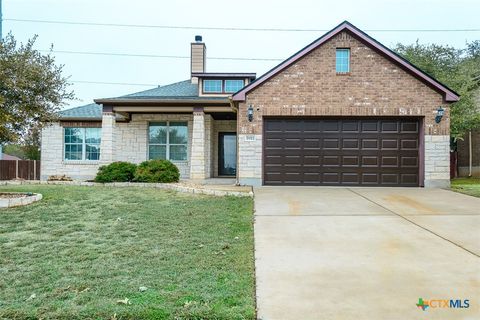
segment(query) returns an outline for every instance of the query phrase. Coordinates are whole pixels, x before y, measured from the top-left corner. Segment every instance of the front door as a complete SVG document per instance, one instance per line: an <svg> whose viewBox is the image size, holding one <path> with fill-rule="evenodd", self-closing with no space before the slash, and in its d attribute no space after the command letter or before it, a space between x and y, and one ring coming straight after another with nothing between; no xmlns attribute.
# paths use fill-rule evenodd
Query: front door
<svg viewBox="0 0 480 320"><path fill-rule="evenodd" d="M234 176L236 173L236 162L237 158L236 153L236 133L232 132L219 132L219 144L218 148L219 152L218 159L219 160L218 173L219 176Z"/></svg>

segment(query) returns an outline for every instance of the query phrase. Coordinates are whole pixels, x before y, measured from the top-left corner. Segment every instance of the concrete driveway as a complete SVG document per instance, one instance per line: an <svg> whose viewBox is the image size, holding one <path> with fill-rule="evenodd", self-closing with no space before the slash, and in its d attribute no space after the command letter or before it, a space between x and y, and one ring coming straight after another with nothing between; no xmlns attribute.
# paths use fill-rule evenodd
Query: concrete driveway
<svg viewBox="0 0 480 320"><path fill-rule="evenodd" d="M263 320L358 319L480 319L480 199L440 189L398 188L330 188L308 187L261 187L255 189L255 256L258 318ZM433 308L440 303L435 303L424 311L416 306L419 298L425 300L442 299L469 299L470 308Z"/></svg>

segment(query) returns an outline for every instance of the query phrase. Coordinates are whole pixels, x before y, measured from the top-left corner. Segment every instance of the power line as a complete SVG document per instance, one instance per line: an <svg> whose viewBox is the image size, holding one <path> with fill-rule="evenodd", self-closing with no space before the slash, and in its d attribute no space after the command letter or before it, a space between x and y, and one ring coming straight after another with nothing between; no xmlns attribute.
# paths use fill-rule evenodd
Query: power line
<svg viewBox="0 0 480 320"><path fill-rule="evenodd" d="M134 86L142 86L155 87L160 86L157 84L152 84L138 83L134 83L114 82L110 82L92 81L72 80L68 81L71 83L94 84L114 85Z"/></svg>
<svg viewBox="0 0 480 320"><path fill-rule="evenodd" d="M160 58L183 59L190 59L190 56L170 55L141 54L124 53L104 52L75 51L63 50L38 50L41 52L47 52L67 54L93 55L118 56L131 57L154 58ZM231 57L207 57L207 59L214 60L227 60L250 61L283 61L283 59L269 58L253 58Z"/></svg>
<svg viewBox="0 0 480 320"><path fill-rule="evenodd" d="M106 23L85 22L79 21L42 20L30 19L23 19L9 18L3 20L6 21L36 23L52 24L75 25L97 26L108 27L146 28L167 29L207 30L234 31L252 31L275 32L325 32L330 30L328 29L311 29L289 28L256 28L234 27L219 27L197 26L185 26L163 25L130 24ZM460 29L364 29L368 32L479 32L480 28L462 28Z"/></svg>

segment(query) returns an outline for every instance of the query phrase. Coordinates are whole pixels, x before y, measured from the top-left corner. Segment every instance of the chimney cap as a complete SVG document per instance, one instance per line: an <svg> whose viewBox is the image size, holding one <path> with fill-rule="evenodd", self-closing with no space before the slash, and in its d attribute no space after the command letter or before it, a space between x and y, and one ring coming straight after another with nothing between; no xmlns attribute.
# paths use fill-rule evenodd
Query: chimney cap
<svg viewBox="0 0 480 320"><path fill-rule="evenodd" d="M202 36L200 35L196 35L195 37L195 41L198 42L202 42Z"/></svg>

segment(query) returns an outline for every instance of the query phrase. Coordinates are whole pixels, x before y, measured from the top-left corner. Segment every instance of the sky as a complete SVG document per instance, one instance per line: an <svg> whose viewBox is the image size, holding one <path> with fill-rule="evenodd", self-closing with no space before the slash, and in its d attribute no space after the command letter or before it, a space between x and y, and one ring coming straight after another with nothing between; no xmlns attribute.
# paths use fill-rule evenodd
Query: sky
<svg viewBox="0 0 480 320"><path fill-rule="evenodd" d="M216 27L330 30L346 19L363 30L406 29L480 29L480 0L374 0L370 1L350 0L333 1L313 0L260 0L252 1L182 0L168 1L146 0L3 0L3 35L11 31L18 41L23 42L38 34L36 49L47 50L52 46L57 51L109 52L113 53L180 56L190 56L190 44L196 35L202 35L207 48L207 72L256 72L258 77L281 61L208 59L213 58L238 58L285 59L306 45L322 35L324 31L283 32L206 30L199 27ZM93 99L118 96L188 79L190 75L190 60L185 58L136 57L53 53L58 64L64 64L63 74L69 78L77 100L66 102L64 109L91 103ZM480 32L395 32L367 31L367 33L388 47L393 47L396 43L411 44L417 40L421 43L436 43L461 48L468 42L480 39ZM137 25L190 26L194 29L172 29L53 24L13 21L8 19L25 19ZM125 83L141 85L98 84L85 83L80 81Z"/></svg>

